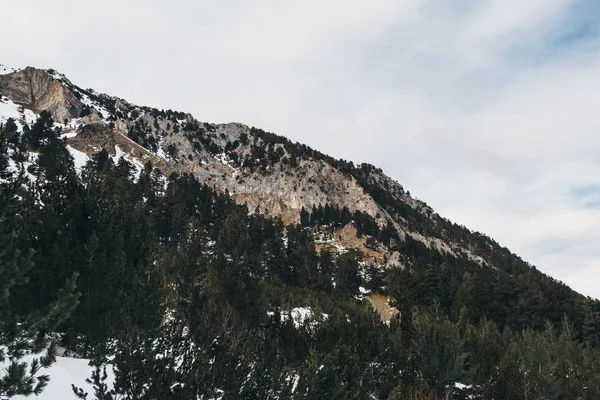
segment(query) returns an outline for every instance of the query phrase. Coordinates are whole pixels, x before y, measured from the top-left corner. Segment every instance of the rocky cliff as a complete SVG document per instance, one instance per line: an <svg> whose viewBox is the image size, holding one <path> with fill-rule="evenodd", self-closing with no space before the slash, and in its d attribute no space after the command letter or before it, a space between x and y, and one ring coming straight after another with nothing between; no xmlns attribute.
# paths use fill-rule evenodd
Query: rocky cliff
<svg viewBox="0 0 600 400"><path fill-rule="evenodd" d="M411 197L401 185L371 165L355 165L351 162L334 159L299 143L293 143L283 137L237 123L217 125L199 121L190 114L133 105L122 99L80 88L55 71L28 67L22 70L0 69L0 95L36 113L46 110L61 124L64 133L68 133L71 146L90 155L105 148L109 153L125 152L142 164L149 162L164 173L192 174L201 182L228 194L240 204L247 204L250 211L281 218L286 225L300 222L300 211L328 205L352 213L359 212L369 216L379 228L388 232L386 239L366 246L364 242L350 240L348 234L341 232L332 234L330 239L336 246L359 247L375 262L398 266L410 264L410 259L402 255L401 246L408 241L415 241L437 252L467 259L482 265L493 267L512 254L487 237L473 233L442 218L424 203ZM522 268L529 267L521 261Z"/></svg>
<svg viewBox="0 0 600 400"><path fill-rule="evenodd" d="M78 117L83 109L84 105L76 96L75 94L53 77L50 71L46 71L30 67L28 67L22 70L5 75L0 75L0 93L9 98L14 102L22 105L37 113L45 110L51 113L54 119L58 122L65 123L74 118Z"/></svg>

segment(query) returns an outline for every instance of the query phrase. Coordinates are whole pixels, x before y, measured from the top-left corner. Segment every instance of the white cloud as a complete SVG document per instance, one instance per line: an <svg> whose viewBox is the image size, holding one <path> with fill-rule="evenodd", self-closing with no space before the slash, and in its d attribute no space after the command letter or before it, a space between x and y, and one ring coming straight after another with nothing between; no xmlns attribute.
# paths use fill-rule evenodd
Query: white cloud
<svg viewBox="0 0 600 400"><path fill-rule="evenodd" d="M600 250L595 249L600 235L600 207L576 194L578 189L600 184L599 146L600 45L587 25L600 10L593 2L583 0L393 1L336 0L293 2L273 1L115 1L33 1L5 4L0 51L7 64L55 67L79 84L153 106L190 111L200 119L214 122L239 121L271 130L343 158L375 163L446 217L486 233L547 272L584 293L600 297ZM580 30L585 39L577 40Z"/></svg>

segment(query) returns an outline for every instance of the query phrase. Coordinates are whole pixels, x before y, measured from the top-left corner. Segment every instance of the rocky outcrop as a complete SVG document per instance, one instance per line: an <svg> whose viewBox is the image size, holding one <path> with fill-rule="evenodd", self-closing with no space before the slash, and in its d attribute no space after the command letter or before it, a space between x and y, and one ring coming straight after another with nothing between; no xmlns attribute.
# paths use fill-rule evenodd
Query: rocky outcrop
<svg viewBox="0 0 600 400"><path fill-rule="evenodd" d="M481 265L492 265L463 239L454 242L440 219L426 203L414 198L399 184L375 167L363 164L358 166L328 157L300 144L293 144L286 139L239 123L213 124L200 122L190 114L133 105L124 100L75 86L64 76L52 70L29 68L0 76L0 93L16 103L39 114L43 109L51 112L56 122L67 123L61 127L71 146L92 156L103 149L113 155L124 153L141 166L149 162L165 175L190 173L200 182L228 195L239 204L246 204L250 212L281 218L285 225L298 223L301 209L310 210L315 207L328 205L368 214L382 229L394 228L400 243L410 239L420 242L430 249L457 257L464 257ZM378 247L367 246L365 237L359 239L356 231L350 225L336 233L331 245L362 249L366 262L396 267L410 266L410 260L404 259L391 241Z"/></svg>
<svg viewBox="0 0 600 400"><path fill-rule="evenodd" d="M101 123L94 123L80 126L77 131L77 138L85 141L89 144L96 148L105 149L113 154L116 143L114 131L108 125Z"/></svg>
<svg viewBox="0 0 600 400"><path fill-rule="evenodd" d="M171 165L181 173L191 173L201 182L222 192L228 192L235 201L241 204L246 204L251 212L258 212L274 217L280 217L286 224L299 222L299 213L302 208L310 210L315 206L323 206L327 204L341 208L346 207L350 212L359 211L365 212L379 222L382 227L387 221L386 214L352 176L345 174L324 161L310 158L300 159L294 167L288 163L278 162L265 168L252 169L236 166L224 153L220 155L210 154L204 151L197 151L186 137L180 134L166 134L160 138L162 149L170 148L178 149L168 157L175 162ZM249 135L249 127L236 123L214 125L211 140L220 148L226 148L227 143L240 142L242 135ZM238 145L235 151L240 159L250 157L252 143ZM259 139L256 143L259 147L264 145ZM162 129L162 122L157 122L156 126ZM146 126L152 126L154 122L148 122ZM185 122L190 123L190 115Z"/></svg>
<svg viewBox="0 0 600 400"><path fill-rule="evenodd" d="M46 71L30 67L24 69L7 75L0 75L0 94L6 96L16 103L18 103L38 113L44 110L50 112L55 121L62 123L79 116L84 106L82 102L67 88Z"/></svg>

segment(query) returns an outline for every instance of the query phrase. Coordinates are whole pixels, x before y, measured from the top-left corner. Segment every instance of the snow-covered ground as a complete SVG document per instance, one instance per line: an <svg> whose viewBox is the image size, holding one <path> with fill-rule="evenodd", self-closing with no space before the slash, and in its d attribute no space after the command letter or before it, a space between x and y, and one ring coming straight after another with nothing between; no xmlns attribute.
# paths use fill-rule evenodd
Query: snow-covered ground
<svg viewBox="0 0 600 400"><path fill-rule="evenodd" d="M89 98L88 94L82 93L80 92L81 96L82 96L80 101L85 105L86 105L91 108L97 110L100 115L102 119L106 120L111 115L110 113L105 107Z"/></svg>
<svg viewBox="0 0 600 400"><path fill-rule="evenodd" d="M5 97L0 98L0 121L5 122L7 119L12 118L16 120L20 119L21 116L17 109L18 107L12 101Z"/></svg>
<svg viewBox="0 0 600 400"><path fill-rule="evenodd" d="M159 146L157 151L156 154L158 157L164 160L167 160L168 158L167 154L166 154L162 148L162 142L161 140L161 145Z"/></svg>
<svg viewBox="0 0 600 400"><path fill-rule="evenodd" d="M16 104L6 97L0 96L0 123L3 123L10 118L13 118L22 129L22 125L21 120L29 124L36 121L37 117L35 113Z"/></svg>
<svg viewBox="0 0 600 400"><path fill-rule="evenodd" d="M77 172L80 173L82 169L90 159L90 157L85 153L75 149L67 144L67 148L69 151L74 160L74 165Z"/></svg>
<svg viewBox="0 0 600 400"><path fill-rule="evenodd" d="M89 366L89 360L64 357L57 357L55 363L48 369L41 371L41 374L46 374L50 376L50 380L47 386L39 396L17 396L12 399L19 400L37 399L40 400L78 400L73 392L71 384L74 384L90 394L89 398L93 397L93 390L91 385L86 382L86 379L90 377L95 367ZM111 383L114 379L112 372L107 367L108 381Z"/></svg>
<svg viewBox="0 0 600 400"><path fill-rule="evenodd" d="M115 155L110 157L116 165L122 157L127 161L132 164L135 169L134 176L134 180L137 180L144 169L144 165L136 158L130 154L123 151L117 144L115 147Z"/></svg>
<svg viewBox="0 0 600 400"><path fill-rule="evenodd" d="M315 243L320 244L326 244L332 246L337 251L338 255L340 255L348 252L349 250L348 248L342 245L331 235L325 231L319 231L317 236L315 239ZM325 225L320 228L326 229L329 227Z"/></svg>

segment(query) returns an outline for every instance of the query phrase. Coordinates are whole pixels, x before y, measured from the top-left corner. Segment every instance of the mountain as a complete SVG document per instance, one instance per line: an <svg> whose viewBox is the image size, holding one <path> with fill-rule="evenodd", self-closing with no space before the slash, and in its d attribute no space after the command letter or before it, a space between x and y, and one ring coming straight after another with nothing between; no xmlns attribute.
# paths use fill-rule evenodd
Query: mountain
<svg viewBox="0 0 600 400"><path fill-rule="evenodd" d="M122 99L83 89L73 84L63 75L53 70L27 68L0 76L0 92L12 103L23 108L18 120L31 122L33 116L26 116L24 111L32 111L37 115L44 110L49 111L55 121L63 125L63 134L77 133L67 140L71 146L90 155L103 148L113 155L120 150L130 155L142 164L149 161L166 175L173 173L191 173L199 182L207 184L219 192L227 192L238 204L246 204L250 212L258 211L268 216L281 218L285 224L299 223L302 209L310 213L314 207L332 207L365 214L381 229L389 228L389 240L401 242L407 237L441 253L469 259L483 266L522 273L533 268L492 240L443 219L424 203L411 197L403 187L374 166L366 164L358 165L342 160L336 160L300 143L292 143L283 137L237 123L213 124L199 121L189 114L133 105ZM387 242L373 249L380 260L385 256L389 265L402 266L411 262ZM334 243L347 236L334 235Z"/></svg>
<svg viewBox="0 0 600 400"><path fill-rule="evenodd" d="M411 394L412 398L433 398L450 393L487 397L530 390L508 385L508 374L515 365L525 366L528 361L518 357L521 348L544 336L543 351L556 376L553 388L564 384L549 348L564 339L582 352L600 347L600 305L544 274L490 238L443 218L375 166L338 160L283 137L238 123L216 124L200 121L190 114L135 105L122 99L79 87L57 71L33 68L13 69L0 65L0 121L6 145L5 182L24 178L19 226L9 236L21 250L33 249L35 265L26 282L11 291L13 317L44 308L74 272L79 275L80 304L55 328L62 345L87 356L111 356L122 372L142 373L143 368L168 369L169 389L154 381L162 398L220 398L293 398L302 393L323 398L389 398ZM192 384L172 385L190 379L190 367L211 371ZM161 351L170 354L173 365L159 363ZM259 363L269 373L264 382L256 373ZM372 320L374 313L361 304L371 304L384 324ZM534 393L543 393L542 376L538 376ZM523 369L519 379L529 384L532 376ZM120 389L137 399L135 386ZM191 359L184 374L179 360ZM469 386L454 385L459 379L468 380ZM231 382L223 381L222 374L233 374ZM344 364L362 366L359 370L348 369ZM592 382L580 377L581 388ZM361 337L371 337L372 343L361 343ZM322 367L328 375L318 379ZM415 373L399 373L412 367ZM327 355L328 346L338 351ZM343 332L353 333L342 341ZM438 348L431 341L449 346ZM193 340L185 333L195 331Z"/></svg>

